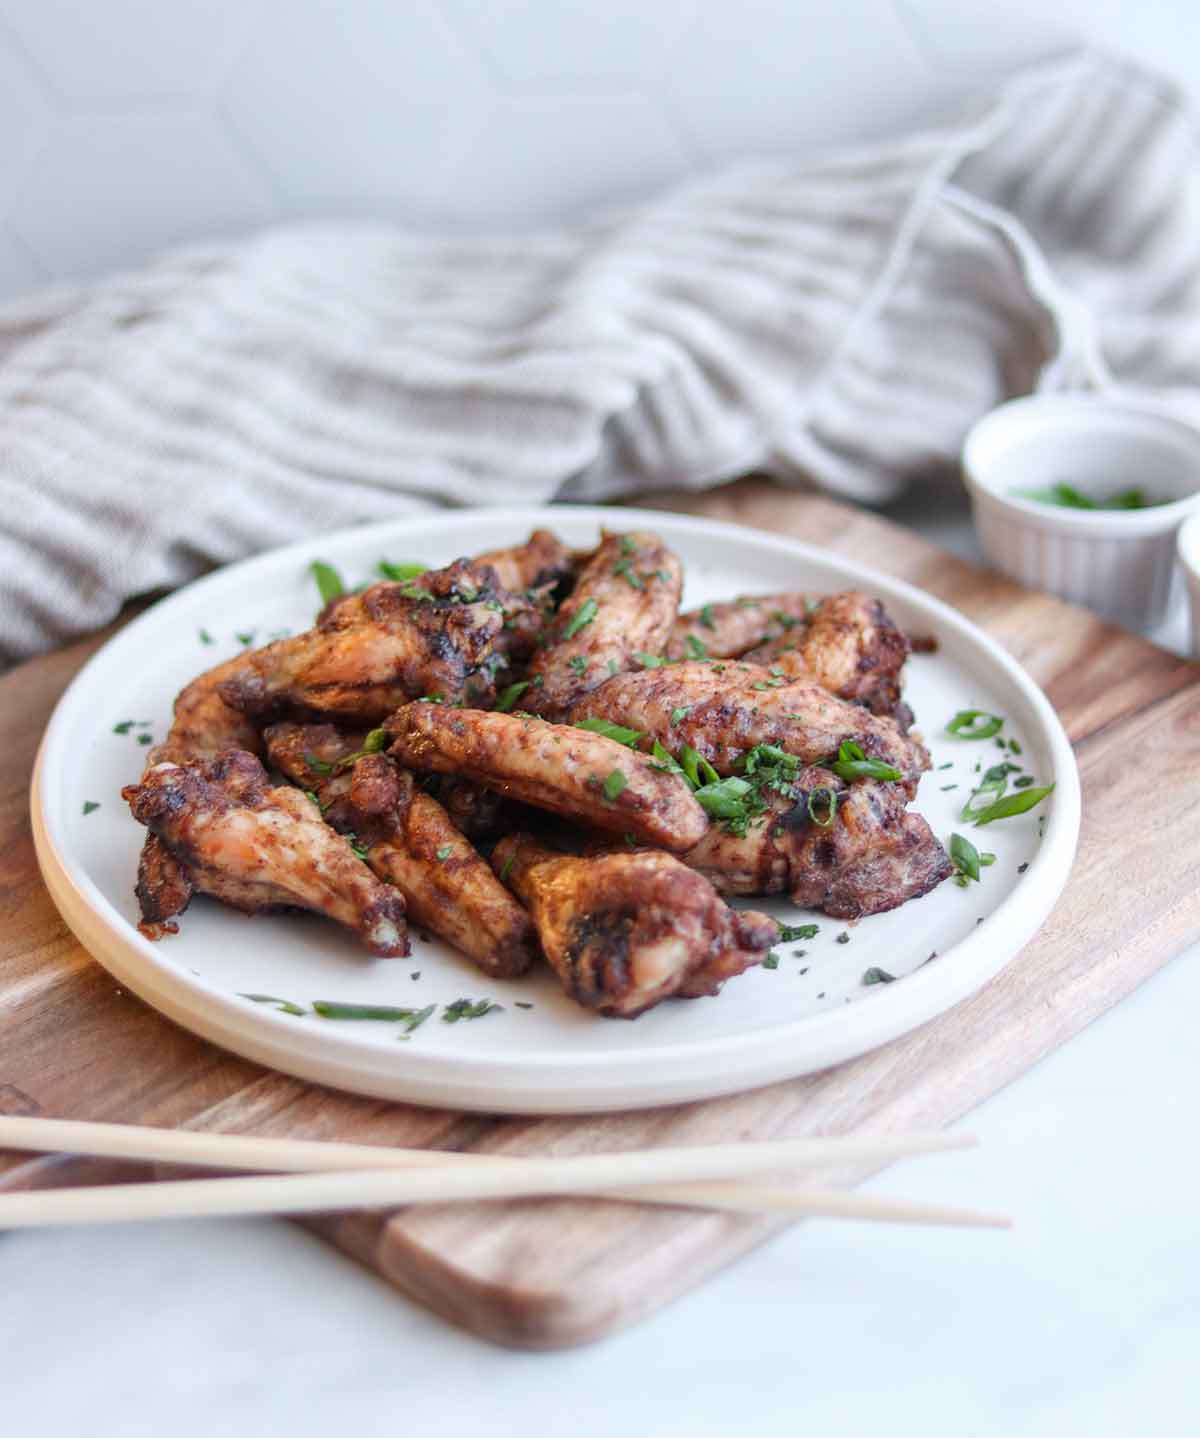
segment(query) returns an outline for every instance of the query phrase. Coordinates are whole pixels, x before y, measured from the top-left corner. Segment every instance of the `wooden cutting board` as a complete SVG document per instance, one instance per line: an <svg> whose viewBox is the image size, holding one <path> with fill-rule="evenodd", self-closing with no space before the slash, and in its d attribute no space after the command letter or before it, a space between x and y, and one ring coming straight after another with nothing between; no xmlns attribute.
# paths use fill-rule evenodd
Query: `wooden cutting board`
<svg viewBox="0 0 1200 1438"><path fill-rule="evenodd" d="M69 935L38 878L28 818L28 778L41 729L59 693L104 635L24 665L0 684L0 1110L237 1132L513 1153L564 1154L662 1143L941 1126L1000 1088L1126 994L1200 933L1200 669L1076 609L960 562L888 522L839 504L748 479L701 497L659 496L658 506L744 523L822 544L913 582L960 608L1014 653L1048 692L1076 746L1085 792L1081 846L1072 879L1054 915L1021 956L977 996L903 1039L832 1071L731 1098L666 1110L582 1119L502 1119L412 1108L335 1092L258 1068L179 1030L118 987ZM543 1349L589 1341L637 1319L695 1285L773 1232L771 1221L587 1200L559 1200L436 1208L320 1218L309 1226L442 1316L502 1344ZM143 1176L129 1166L0 1156L0 1189Z"/></svg>

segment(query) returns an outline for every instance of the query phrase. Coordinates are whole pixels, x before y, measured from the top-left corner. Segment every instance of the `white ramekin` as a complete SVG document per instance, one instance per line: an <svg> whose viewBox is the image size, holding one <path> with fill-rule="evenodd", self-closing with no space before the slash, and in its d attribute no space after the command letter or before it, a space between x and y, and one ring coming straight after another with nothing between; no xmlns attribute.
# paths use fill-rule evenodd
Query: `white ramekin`
<svg viewBox="0 0 1200 1438"><path fill-rule="evenodd" d="M1178 533L1178 555L1186 583L1190 606L1191 628L1191 643L1193 655L1200 659L1200 511L1186 518Z"/></svg>
<svg viewBox="0 0 1200 1438"><path fill-rule="evenodd" d="M1147 628L1161 622L1167 608L1179 526L1200 503L1200 432L1179 419L1096 393L1034 395L1009 402L990 412L970 429L963 449L963 469L979 539L992 566L1026 586L1054 593L1132 628ZM1099 496L1136 485L1151 497L1170 501L1144 509L1127 511L1070 509L1020 497L1018 492L1059 482L1066 481L1085 494Z"/></svg>

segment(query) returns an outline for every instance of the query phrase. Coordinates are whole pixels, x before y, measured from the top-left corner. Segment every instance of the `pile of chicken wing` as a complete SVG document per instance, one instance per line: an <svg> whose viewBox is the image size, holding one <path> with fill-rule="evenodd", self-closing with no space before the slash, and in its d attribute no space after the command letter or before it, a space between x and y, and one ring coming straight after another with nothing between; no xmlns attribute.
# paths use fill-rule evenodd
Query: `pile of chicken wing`
<svg viewBox="0 0 1200 1438"><path fill-rule="evenodd" d="M571 997L601 1015L633 1018L666 997L704 996L764 958L779 933L773 918L728 906L724 896L778 895L847 920L893 908L934 888L953 868L923 817L907 808L930 760L899 694L909 643L878 602L861 593L751 595L681 614L682 563L653 532L605 533L595 551L578 554L541 529L524 544L330 599L312 628L202 673L177 696L171 732L124 795L146 834L136 888L147 936L176 931L176 919L198 891L249 913L281 908L309 909L345 925L377 957L407 954L409 922L446 940L493 977L511 979L546 961Z"/></svg>

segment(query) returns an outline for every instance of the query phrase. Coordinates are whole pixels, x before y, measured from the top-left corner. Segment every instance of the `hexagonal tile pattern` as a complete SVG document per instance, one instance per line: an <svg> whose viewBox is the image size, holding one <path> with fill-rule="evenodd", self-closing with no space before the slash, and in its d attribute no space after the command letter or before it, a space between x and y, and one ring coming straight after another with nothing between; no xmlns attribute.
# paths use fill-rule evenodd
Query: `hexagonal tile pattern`
<svg viewBox="0 0 1200 1438"><path fill-rule="evenodd" d="M9 201L45 135L48 119L45 97L19 55L6 48L0 47L0 207Z"/></svg>
<svg viewBox="0 0 1200 1438"><path fill-rule="evenodd" d="M477 122L480 89L486 87L478 63L433 6L420 0L359 0L352 8L323 2L270 8L261 18L245 54L233 70L225 90L226 110L291 204L303 210L359 212L365 208L394 213L428 198L460 155Z"/></svg>
<svg viewBox="0 0 1200 1438"><path fill-rule="evenodd" d="M200 114L148 112L138 115L79 116L59 122L10 215L9 224L55 277L87 275L133 263L168 245L229 234L238 235L264 224L272 215L262 185L216 117Z"/></svg>
<svg viewBox="0 0 1200 1438"><path fill-rule="evenodd" d="M71 102L196 96L211 88L241 46L261 0L108 0L84 5L75 0L0 0L0 18L25 46L55 90Z"/></svg>
<svg viewBox="0 0 1200 1438"><path fill-rule="evenodd" d="M507 88L526 94L549 90L602 93L629 87L661 63L680 24L691 14L691 0L606 0L600 4L548 4L543 0L447 0L460 25L471 32Z"/></svg>
<svg viewBox="0 0 1200 1438"><path fill-rule="evenodd" d="M640 95L621 98L514 99L497 101L485 117L480 137L464 158L452 185L442 196L446 211L462 220L505 227L524 228L594 208L638 198L688 172L689 158L676 133L653 104Z"/></svg>
<svg viewBox="0 0 1200 1438"><path fill-rule="evenodd" d="M928 117L940 100L930 69L888 0L840 0L835 12L808 6L802 19L795 0L739 0L739 4L698 4L677 35L661 83L670 103L703 153L714 160L785 151L808 155L834 144L861 142L892 133L897 126Z"/></svg>
<svg viewBox="0 0 1200 1438"><path fill-rule="evenodd" d="M0 230L0 301L14 298L37 287L41 280L41 276L26 253L7 235Z"/></svg>

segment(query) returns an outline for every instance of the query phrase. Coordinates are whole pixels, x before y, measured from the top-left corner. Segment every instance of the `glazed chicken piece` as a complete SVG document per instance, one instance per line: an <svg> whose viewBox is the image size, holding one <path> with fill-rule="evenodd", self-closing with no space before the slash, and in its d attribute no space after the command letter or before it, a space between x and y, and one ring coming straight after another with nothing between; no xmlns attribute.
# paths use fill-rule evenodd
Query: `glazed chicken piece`
<svg viewBox="0 0 1200 1438"><path fill-rule="evenodd" d="M901 670L911 650L910 642L879 602L858 591L844 591L822 599L803 624L748 652L745 659L793 677L808 677L842 699L862 705L879 715L895 715L900 707ZM905 728L912 714L905 712Z"/></svg>
<svg viewBox="0 0 1200 1438"><path fill-rule="evenodd" d="M282 907L298 907L326 915L355 932L368 950L381 957L408 952L404 900L396 890L380 882L345 841L325 824L312 801L295 788L272 788L259 760L247 752L232 749L212 759L156 764L137 783L122 790L135 818L149 829L188 875L192 888L251 914Z"/></svg>
<svg viewBox="0 0 1200 1438"><path fill-rule="evenodd" d="M645 743L657 739L674 755L687 743L724 776L736 772L739 760L756 744L775 745L810 765L836 754L842 741L856 741L866 756L891 764L902 772L906 797L911 797L921 773L930 767L927 751L917 740L902 733L893 721L836 698L811 679L788 679L750 663L685 662L615 676L590 693L572 709L571 719L602 718L642 731Z"/></svg>
<svg viewBox="0 0 1200 1438"><path fill-rule="evenodd" d="M211 758L229 749L240 749L255 755L262 751L258 731L247 717L225 703L218 692L220 684L245 662L245 654L207 670L187 685L175 699L172 725L165 740L149 750L144 772L162 762L184 763L195 758ZM142 845L135 891L141 907L143 932L154 939L178 929L171 921L186 908L193 892L189 875L158 837L150 832Z"/></svg>
<svg viewBox="0 0 1200 1438"><path fill-rule="evenodd" d="M371 871L402 893L410 919L457 947L491 977L508 978L524 973L536 957L537 944L531 921L436 800L416 787L413 777L380 752L362 754L366 734L341 731L331 725L283 724L270 727L265 734L270 761L294 782L316 795L328 822L365 848Z"/></svg>
<svg viewBox="0 0 1200 1438"><path fill-rule="evenodd" d="M637 653L661 654L675 619L682 587L682 567L676 556L653 533L606 534L597 550L582 569L575 587L550 624L526 674L532 685L521 698L524 709L558 720L586 693L612 675L635 667Z"/></svg>
<svg viewBox="0 0 1200 1438"><path fill-rule="evenodd" d="M290 711L367 722L378 721L408 699L439 693L450 703L468 699L489 704L494 696L496 673L509 662L500 638L526 626L539 633L543 619L536 606L493 585L484 586L467 561L461 560L442 570L430 571L411 582L375 584L361 593L339 596L315 628L294 637L282 639L251 655L218 686L221 698L239 712L265 720Z"/></svg>
<svg viewBox="0 0 1200 1438"><path fill-rule="evenodd" d="M762 596L739 596L730 601L709 604L681 614L675 620L665 652L668 659L709 658L717 659L741 657L754 647L799 631L816 600L802 593L789 592Z"/></svg>
<svg viewBox="0 0 1200 1438"><path fill-rule="evenodd" d="M572 999L607 1017L634 1018L668 997L694 997L717 994L725 980L760 962L779 934L775 921L760 913L731 911L704 877L660 850L629 850L589 857L566 855L544 847L526 833L502 839L492 857L493 866L531 912L547 959Z"/></svg>
<svg viewBox="0 0 1200 1438"><path fill-rule="evenodd" d="M787 792L763 791L768 810L740 833L715 822L704 839L681 859L706 876L720 893L734 895L788 894L798 906L820 909L834 917L852 920L896 907L933 889L951 874L954 866L922 816L906 811L904 789L893 783L858 779L848 786L828 770L810 766L799 773Z"/></svg>
<svg viewBox="0 0 1200 1438"><path fill-rule="evenodd" d="M708 820L683 777L654 768L648 758L599 734L522 715L451 708L439 705L414 703L397 710L383 725L394 741L389 752L402 766L422 772L457 774L513 798L593 827L632 835L635 840L674 850L688 849L701 839Z"/></svg>
<svg viewBox="0 0 1200 1438"><path fill-rule="evenodd" d="M532 532L525 544L487 552L474 557L470 562L473 568L487 567L493 571L500 586L512 594L522 594L532 589L557 586L574 574L577 565L571 552L551 531L540 529Z"/></svg>

